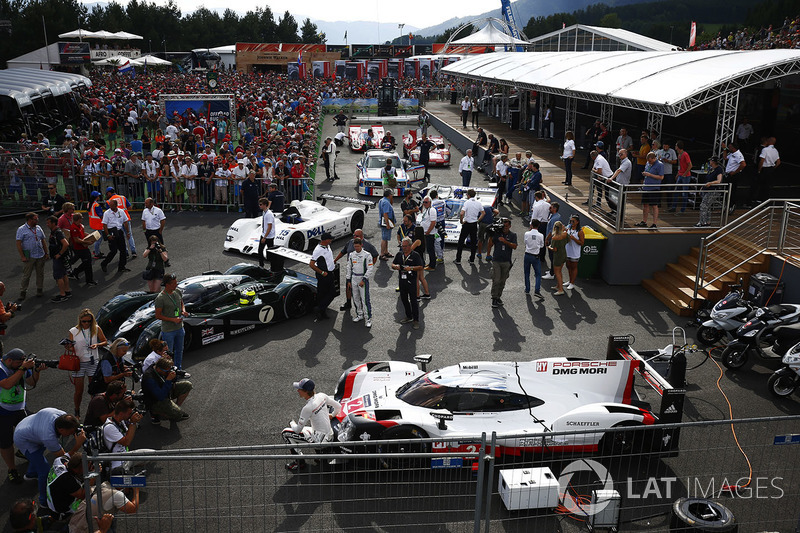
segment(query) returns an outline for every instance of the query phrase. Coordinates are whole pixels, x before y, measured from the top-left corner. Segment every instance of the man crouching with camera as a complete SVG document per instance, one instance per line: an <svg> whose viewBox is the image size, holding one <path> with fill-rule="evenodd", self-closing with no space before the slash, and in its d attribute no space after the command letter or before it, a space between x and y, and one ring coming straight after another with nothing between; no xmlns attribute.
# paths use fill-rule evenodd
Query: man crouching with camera
<svg viewBox="0 0 800 533"><path fill-rule="evenodd" d="M189 419L189 415L181 407L192 389L192 383L184 379L185 373L173 367L173 361L170 357L164 356L147 369L142 378L142 385L146 404L151 414L153 424L159 423L161 417L174 421Z"/></svg>
<svg viewBox="0 0 800 533"><path fill-rule="evenodd" d="M115 404L113 415L106 420L102 427L103 438L106 449L113 453L119 453L128 451L136 432L139 423L143 418L142 414L135 409L135 404L131 398L123 398ZM123 473L123 461L112 461L111 470L111 474L119 474Z"/></svg>

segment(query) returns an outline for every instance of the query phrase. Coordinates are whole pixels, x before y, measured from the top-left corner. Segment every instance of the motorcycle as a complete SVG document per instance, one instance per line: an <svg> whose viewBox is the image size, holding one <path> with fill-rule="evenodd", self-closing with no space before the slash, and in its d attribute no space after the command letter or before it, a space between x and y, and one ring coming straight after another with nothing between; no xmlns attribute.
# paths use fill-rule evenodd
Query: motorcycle
<svg viewBox="0 0 800 533"><path fill-rule="evenodd" d="M745 294L740 285L731 285L731 291L725 297L714 305L709 318L698 328L696 337L699 342L706 346L712 346L726 336L729 342L735 339L734 332L747 321L753 318L756 309L746 298Z"/></svg>
<svg viewBox="0 0 800 533"><path fill-rule="evenodd" d="M795 391L800 383L800 342L791 347L782 358L783 367L773 373L768 380L768 387L770 392L774 395L780 397L788 397Z"/></svg>
<svg viewBox="0 0 800 533"><path fill-rule="evenodd" d="M757 309L754 317L736 330L736 339L728 344L722 352L722 362L728 369L737 370L746 364L750 351L763 359L775 359L783 356L770 349L776 339L775 330L779 327L800 322L800 304L779 304Z"/></svg>

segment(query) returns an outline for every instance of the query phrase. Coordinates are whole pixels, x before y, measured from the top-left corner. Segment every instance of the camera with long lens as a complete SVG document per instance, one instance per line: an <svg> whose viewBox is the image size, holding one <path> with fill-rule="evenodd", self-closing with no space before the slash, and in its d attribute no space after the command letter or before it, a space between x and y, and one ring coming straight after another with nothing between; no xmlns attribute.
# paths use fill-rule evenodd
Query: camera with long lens
<svg viewBox="0 0 800 533"><path fill-rule="evenodd" d="M490 234L502 234L504 230L504 223L502 220L498 220L487 226L486 231Z"/></svg>
<svg viewBox="0 0 800 533"><path fill-rule="evenodd" d="M26 360L34 360L34 368L44 364L48 368L58 368L59 360L47 360L39 359L36 355L31 353L26 358Z"/></svg>

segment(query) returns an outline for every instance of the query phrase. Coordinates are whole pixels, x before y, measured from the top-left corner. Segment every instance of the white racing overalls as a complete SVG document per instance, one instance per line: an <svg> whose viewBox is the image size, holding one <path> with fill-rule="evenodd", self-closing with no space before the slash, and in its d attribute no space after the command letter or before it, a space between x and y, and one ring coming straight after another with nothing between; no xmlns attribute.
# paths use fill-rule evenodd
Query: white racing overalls
<svg viewBox="0 0 800 533"><path fill-rule="evenodd" d="M364 317L368 319L372 318L369 294L369 281L372 276L374 264L371 254L366 250L362 248L361 252L354 251L348 254L348 260L346 268L346 277L351 283L354 307L357 316ZM362 279L364 282L364 287L360 286Z"/></svg>

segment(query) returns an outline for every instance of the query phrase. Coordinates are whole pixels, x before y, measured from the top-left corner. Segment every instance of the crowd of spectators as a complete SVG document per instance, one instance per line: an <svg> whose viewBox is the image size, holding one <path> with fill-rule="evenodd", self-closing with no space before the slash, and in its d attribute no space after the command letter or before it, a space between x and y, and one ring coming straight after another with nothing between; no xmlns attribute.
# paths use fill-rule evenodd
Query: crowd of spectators
<svg viewBox="0 0 800 533"><path fill-rule="evenodd" d="M714 38L693 48L699 50L722 50L726 49L735 50L753 50L787 48L793 49L800 47L800 15L793 18L787 17L780 28L762 27L758 29L748 28L743 28L737 31L732 31L725 37L721 32Z"/></svg>

